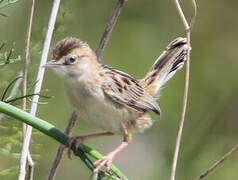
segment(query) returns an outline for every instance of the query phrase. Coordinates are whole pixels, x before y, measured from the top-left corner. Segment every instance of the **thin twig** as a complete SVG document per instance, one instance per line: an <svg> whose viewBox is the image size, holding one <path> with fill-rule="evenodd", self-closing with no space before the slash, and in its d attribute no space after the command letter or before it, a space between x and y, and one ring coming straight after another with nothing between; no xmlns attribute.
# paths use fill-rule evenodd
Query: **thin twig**
<svg viewBox="0 0 238 180"><path fill-rule="evenodd" d="M32 28L33 19L35 3L35 0L32 0L32 4L31 9L29 22L28 29L26 46L25 53L25 58L23 62L23 75L22 79L23 77L22 86L22 96L25 96L27 93L27 82L28 68L30 61L30 44ZM26 108L26 100L28 99L24 98L22 100L22 108L25 112Z"/></svg>
<svg viewBox="0 0 238 180"><path fill-rule="evenodd" d="M30 61L30 44L32 28L34 12L35 4L35 0L32 0L30 15L27 33L27 39L25 53L25 59L24 59L22 71L23 71L22 88L22 96L26 96L27 90L27 80L28 68ZM34 165L34 161L32 159L29 149L26 149L26 150L22 150L22 152L26 152L27 151L27 159L29 167L28 175L28 179L31 180L33 180ZM21 161L20 160L19 175L18 179L25 179L25 169L21 166L25 167L27 162ZM26 110L26 98L23 98L22 101L22 108L25 112ZM25 132L27 125L24 123L22 123L24 137L26 135ZM27 146L26 148L28 148Z"/></svg>
<svg viewBox="0 0 238 180"><path fill-rule="evenodd" d="M46 63L49 50L50 44L52 38L53 32L54 27L60 3L60 0L54 0L50 18L46 35L44 43L43 48L42 54L39 67L37 76L36 81L37 82L35 86L34 93L40 93L41 88L43 80L45 70L42 66ZM22 164L25 162L26 162L27 155L30 143L31 136L32 132L32 128L31 126L27 126L22 149L22 153L21 160L20 160ZM37 103L39 99L39 96L33 96L33 101L31 105L30 113L33 115L35 115L37 110ZM25 171L25 164L20 168L24 169L24 170L21 171Z"/></svg>
<svg viewBox="0 0 238 180"><path fill-rule="evenodd" d="M52 164L51 167L49 174L47 179L50 180L54 179L56 174L56 171L60 163L64 152L65 146L66 145L60 144L57 150L57 152L55 156ZM67 135L71 135L73 128L74 127L78 116L76 112L73 112L71 116L67 126L65 132Z"/></svg>
<svg viewBox="0 0 238 180"><path fill-rule="evenodd" d="M235 146L220 159L216 162L208 169L197 178L194 180L200 180L207 176L209 174L213 171L226 160L236 151L238 150L238 144Z"/></svg>
<svg viewBox="0 0 238 180"><path fill-rule="evenodd" d="M34 177L34 166L31 166L31 165L28 166L28 177L27 178L28 180L33 180L33 177ZM28 158L29 158L29 156L30 154L28 153ZM28 162L29 162L29 159L28 159ZM29 163L29 164L31 164Z"/></svg>
<svg viewBox="0 0 238 180"><path fill-rule="evenodd" d="M27 38L25 54L26 55L23 63L22 74L22 96L24 96L26 95L27 85L27 76L28 66L30 62L30 53L29 53L32 28L33 19L35 6L35 0L32 0L30 15L28 27L27 32ZM22 159L22 161L20 161L19 170L18 180L23 180L25 179L26 171L25 167L28 160L29 169L28 174L28 179L31 180L33 179L34 166L34 162L31 157L30 151L29 151L28 147L26 147L27 149L21 151L28 153L25 155L26 154L21 154L22 157L27 155L27 162L26 160L26 159ZM26 98L23 98L22 101L22 110L26 111ZM23 133L25 137L26 124L24 123L22 123Z"/></svg>
<svg viewBox="0 0 238 180"><path fill-rule="evenodd" d="M187 103L189 86L190 67L190 52L191 48L190 39L190 27L183 12L179 2L178 0L174 0L177 10L182 21L184 25L186 31L187 39L187 43L189 47L187 54L187 58L185 72L184 92L183 97L183 102L182 107L180 120L179 125L178 133L176 139L176 143L174 152L173 161L170 178L170 180L175 180L176 172L176 170L178 159L180 147L182 135L184 123L186 112Z"/></svg>
<svg viewBox="0 0 238 180"><path fill-rule="evenodd" d="M183 130L184 123L186 111L187 101L188 95L189 81L189 77L190 59L190 54L188 51L187 58L187 59L185 71L185 81L184 88L183 101L181 115L179 125L178 133L176 139L176 143L174 152L173 161L171 172L170 180L174 180L175 179L177 163L179 154L180 147L182 134ZM189 31L187 38L188 40L190 36L190 32Z"/></svg>
<svg viewBox="0 0 238 180"><path fill-rule="evenodd" d="M113 28L114 28L121 11L122 8L125 2L125 0L118 0L116 4L114 10L113 8L112 14L109 20L108 21L103 34L101 38L98 46L96 52L99 62L100 61L104 50L109 40L112 33ZM57 150L53 163L52 163L48 177L48 180L50 180L54 179L56 172L58 166L62 158L64 152L65 146L60 145ZM70 118L68 123L67 128L70 127L69 130L70 133L76 124L71 124L75 121L76 121L78 116L76 112L74 111L73 111ZM65 133L69 135L67 132Z"/></svg>
<svg viewBox="0 0 238 180"><path fill-rule="evenodd" d="M194 12L194 14L191 20L190 25L190 29L191 31L193 27L197 16L198 7L197 6L196 0L191 0L193 6Z"/></svg>
<svg viewBox="0 0 238 180"><path fill-rule="evenodd" d="M26 94L28 95L18 97L3 101L3 102L8 103L15 102L13 101L22 100L20 99L31 97L37 95L41 97L48 98L52 97L50 96L48 96L42 95L38 93L35 93L31 94Z"/></svg>
<svg viewBox="0 0 238 180"><path fill-rule="evenodd" d="M109 20L108 21L103 34L98 46L97 51L96 49L96 54L98 58L98 61L101 61L101 58L104 50L109 40L113 29L117 21L120 14L122 8L125 2L125 0L118 0L116 5Z"/></svg>

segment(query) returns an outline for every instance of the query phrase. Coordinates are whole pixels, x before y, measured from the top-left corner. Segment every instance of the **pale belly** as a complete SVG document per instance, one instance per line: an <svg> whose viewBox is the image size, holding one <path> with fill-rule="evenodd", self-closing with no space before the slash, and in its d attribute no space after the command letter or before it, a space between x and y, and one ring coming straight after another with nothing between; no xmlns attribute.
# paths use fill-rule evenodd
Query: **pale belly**
<svg viewBox="0 0 238 180"><path fill-rule="evenodd" d="M138 117L137 113L132 111L125 107L115 103L106 97L101 89L94 89L98 87L88 87L92 89L85 89L85 87L77 87L73 91L66 88L70 101L74 108L78 111L80 116L91 125L104 129L105 131L109 131L118 134L125 134L124 126L129 124Z"/></svg>

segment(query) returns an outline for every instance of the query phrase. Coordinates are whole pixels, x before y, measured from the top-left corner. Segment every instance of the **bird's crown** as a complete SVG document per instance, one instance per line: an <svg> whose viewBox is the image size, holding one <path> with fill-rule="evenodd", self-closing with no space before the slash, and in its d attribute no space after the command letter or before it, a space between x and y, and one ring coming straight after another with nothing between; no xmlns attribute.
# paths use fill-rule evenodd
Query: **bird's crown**
<svg viewBox="0 0 238 180"><path fill-rule="evenodd" d="M87 43L84 42L76 38L70 37L68 37L64 39L57 43L57 44L53 51L53 59L56 61L60 60L62 57L67 55L71 53L74 49L78 48L83 49L90 49L90 48Z"/></svg>

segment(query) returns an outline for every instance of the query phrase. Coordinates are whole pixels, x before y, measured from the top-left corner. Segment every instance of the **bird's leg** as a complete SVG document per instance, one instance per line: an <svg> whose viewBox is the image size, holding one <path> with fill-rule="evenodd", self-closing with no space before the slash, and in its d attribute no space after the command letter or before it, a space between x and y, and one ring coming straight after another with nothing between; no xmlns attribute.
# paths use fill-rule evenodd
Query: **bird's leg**
<svg viewBox="0 0 238 180"><path fill-rule="evenodd" d="M108 173L110 171L110 167L109 167L116 155L121 151L126 148L131 141L132 137L131 133L130 133L126 135L125 135L122 143L113 151L109 153L105 156L104 156L100 159L94 162L95 170L94 168L94 173L96 173L105 165L107 169Z"/></svg>
<svg viewBox="0 0 238 180"><path fill-rule="evenodd" d="M108 132L104 132L102 133L98 133L86 135L78 136L71 137L67 142L66 145L67 148L68 146L68 156L71 157L71 149L70 149L73 143L75 142L76 144L76 149L80 146L81 142L82 144L84 140L95 137L103 136L107 136L114 135L114 133Z"/></svg>

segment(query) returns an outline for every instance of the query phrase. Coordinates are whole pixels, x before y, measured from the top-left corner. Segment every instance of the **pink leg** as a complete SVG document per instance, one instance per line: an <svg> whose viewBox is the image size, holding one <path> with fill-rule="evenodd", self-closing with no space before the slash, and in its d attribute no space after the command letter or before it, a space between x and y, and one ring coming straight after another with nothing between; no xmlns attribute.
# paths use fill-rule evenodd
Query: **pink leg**
<svg viewBox="0 0 238 180"><path fill-rule="evenodd" d="M74 141L75 142L76 140L76 148L78 148L81 143L83 143L84 140L95 137L103 136L107 136L114 135L113 133L109 132L105 132L101 133L98 133L86 135L78 136L71 137L67 142L66 147L70 148L68 150L68 156L71 157L71 151L70 149Z"/></svg>
<svg viewBox="0 0 238 180"><path fill-rule="evenodd" d="M94 166L97 168L94 169L94 173L96 173L105 165L107 169L108 172L110 169L110 167L109 167L112 162L117 154L121 151L126 148L131 140L131 134L127 135L129 136L125 136L123 142L113 151L109 153L105 156L104 156L100 159L94 162Z"/></svg>

